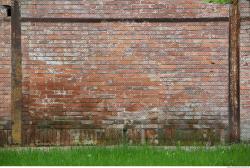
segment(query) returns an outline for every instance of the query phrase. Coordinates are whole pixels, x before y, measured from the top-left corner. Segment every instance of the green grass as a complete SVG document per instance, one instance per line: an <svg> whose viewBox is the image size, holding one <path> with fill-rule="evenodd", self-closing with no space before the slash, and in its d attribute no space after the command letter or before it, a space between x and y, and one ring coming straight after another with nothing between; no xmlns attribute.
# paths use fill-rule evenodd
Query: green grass
<svg viewBox="0 0 250 168"><path fill-rule="evenodd" d="M235 166L250 165L250 145L235 145L228 147L217 147L208 149L199 147L200 148L186 150L181 148L173 149L165 149L158 147L84 147L62 148L53 148L33 149L29 148L13 149L0 149L0 165L50 165L81 165L85 166L90 165L151 165L157 166L158 165L166 165L170 166L175 165L185 166L192 165L212 165L229 166L233 165Z"/></svg>

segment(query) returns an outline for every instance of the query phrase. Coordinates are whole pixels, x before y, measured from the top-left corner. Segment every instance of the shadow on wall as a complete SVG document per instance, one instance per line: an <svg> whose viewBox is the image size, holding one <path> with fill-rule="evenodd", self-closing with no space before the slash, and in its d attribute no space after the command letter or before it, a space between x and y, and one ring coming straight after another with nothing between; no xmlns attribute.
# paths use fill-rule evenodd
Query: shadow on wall
<svg viewBox="0 0 250 168"><path fill-rule="evenodd" d="M11 15L11 6L7 5L0 5L0 16L2 16L7 17L5 16L10 17Z"/></svg>

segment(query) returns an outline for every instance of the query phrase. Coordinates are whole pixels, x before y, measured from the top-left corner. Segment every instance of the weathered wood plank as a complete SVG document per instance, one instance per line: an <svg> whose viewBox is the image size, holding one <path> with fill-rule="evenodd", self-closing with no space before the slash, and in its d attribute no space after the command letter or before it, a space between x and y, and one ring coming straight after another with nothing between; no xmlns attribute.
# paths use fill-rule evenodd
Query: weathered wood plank
<svg viewBox="0 0 250 168"><path fill-rule="evenodd" d="M239 50L239 46L240 24L240 20L239 1L237 0L233 0L233 2L231 6L230 17L230 55L229 62L230 60L229 67L230 84L229 89L229 98L230 108L229 106L230 113L229 117L230 139L231 142L236 143L240 141L240 83L239 74L240 70L239 57L240 53Z"/></svg>
<svg viewBox="0 0 250 168"><path fill-rule="evenodd" d="M13 142L11 142L15 145L20 145L22 140L21 135L21 123L22 101L22 62L21 41L21 32L20 13L19 0L13 0L12 3L12 8L11 29L11 52L12 56L11 61L12 70L11 75L11 87L12 91L11 96L11 103L12 125L12 134Z"/></svg>

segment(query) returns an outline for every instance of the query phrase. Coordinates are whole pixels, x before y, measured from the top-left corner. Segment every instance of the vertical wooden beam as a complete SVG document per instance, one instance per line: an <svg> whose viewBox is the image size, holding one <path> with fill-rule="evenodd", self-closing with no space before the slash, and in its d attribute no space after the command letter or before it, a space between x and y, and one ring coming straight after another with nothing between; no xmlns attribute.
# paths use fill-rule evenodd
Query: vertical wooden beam
<svg viewBox="0 0 250 168"><path fill-rule="evenodd" d="M21 135L22 135L21 130L21 124L22 102L22 62L21 41L21 29L19 0L12 0L12 4L11 29L11 68L11 93L11 104L12 126L12 143L15 145L20 145L22 140Z"/></svg>
<svg viewBox="0 0 250 168"><path fill-rule="evenodd" d="M239 54L240 56L239 47L240 23L240 21L239 0L233 0L232 3L230 10L230 48L229 69L229 74L230 78L229 87L229 105L230 115L229 122L230 136L230 140L232 143L236 143L240 142L240 77L239 79L240 73L240 65L239 60L240 62Z"/></svg>

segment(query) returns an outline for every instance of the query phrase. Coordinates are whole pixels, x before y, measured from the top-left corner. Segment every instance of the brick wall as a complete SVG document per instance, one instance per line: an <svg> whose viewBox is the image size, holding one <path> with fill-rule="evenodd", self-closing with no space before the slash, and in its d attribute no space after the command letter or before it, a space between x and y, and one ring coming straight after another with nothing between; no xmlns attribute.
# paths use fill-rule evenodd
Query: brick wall
<svg viewBox="0 0 250 168"><path fill-rule="evenodd" d="M109 138L113 141L123 134L123 128L128 129L127 134L131 142L143 141L142 136L157 144L159 140L172 139L184 139L188 141L193 137L180 135L191 133L197 134L196 138L205 139L211 134L221 135L227 127L228 116L228 23L120 23L23 23L22 28L24 63L24 82L25 106L24 131L32 134L30 141L41 144L44 138L47 143L54 143L45 138L55 131L59 131L58 136L70 138L57 143L102 143L104 137ZM85 129L89 130L90 141L80 141L80 132ZM34 135L41 134L42 139ZM98 130L101 137L96 137ZM62 135L61 130L67 132ZM163 132L161 136L159 131Z"/></svg>
<svg viewBox="0 0 250 168"><path fill-rule="evenodd" d="M244 20L246 21L243 20L241 24L241 33L240 37L241 53L241 72L240 77L241 75L241 136L242 140L250 140L250 21ZM246 0L242 0L241 3L241 14L242 18L249 17L250 17L250 1Z"/></svg>
<svg viewBox="0 0 250 168"><path fill-rule="evenodd" d="M152 18L179 18L194 17L198 18L203 17L228 17L228 5L223 5L209 4L205 3L201 0L137 0L139 1L133 0L62 0L21 0L22 12L22 17L45 17L84 18L125 18L147 17Z"/></svg>
<svg viewBox="0 0 250 168"><path fill-rule="evenodd" d="M10 93L11 95L10 88L11 90L10 81L10 73L11 69L10 64L10 57L11 53L10 46L11 48L10 39L10 22L6 20L6 15L7 17L5 10L0 8L1 12L0 17L0 146L10 143L10 132L11 126L10 119L11 121L10 104L10 98L11 100Z"/></svg>
<svg viewBox="0 0 250 168"><path fill-rule="evenodd" d="M240 0L240 7L241 13L241 17L250 17L250 1L248 0Z"/></svg>
<svg viewBox="0 0 250 168"><path fill-rule="evenodd" d="M179 141L189 144L198 141L204 144L227 140L228 121L228 22L199 22L157 23L113 22L91 23L60 23L22 22L23 81L23 94L24 98L23 121L23 143L29 145L112 144L124 142L135 143L143 143L147 141L153 144L174 144ZM142 0L138 1L128 0L120 0L116 1L108 0L42 0L21 0L21 11L22 17L50 18L201 18L228 17L228 5L207 4L197 0ZM249 54L249 20L241 24L241 112L242 138L246 140L249 136L249 72L248 58ZM5 77L0 79L0 84L6 86L4 90L0 90L0 94L5 94L6 99L0 101L0 129L4 129L7 134L6 130L10 129L10 56L10 47L5 43L1 43L0 54L9 55L5 58L1 55L0 74ZM248 1L242 0L241 5L242 16L248 16ZM10 33L1 31L0 38L6 39L10 38ZM10 23L2 21L5 31L10 31ZM4 137L2 131L0 137Z"/></svg>

